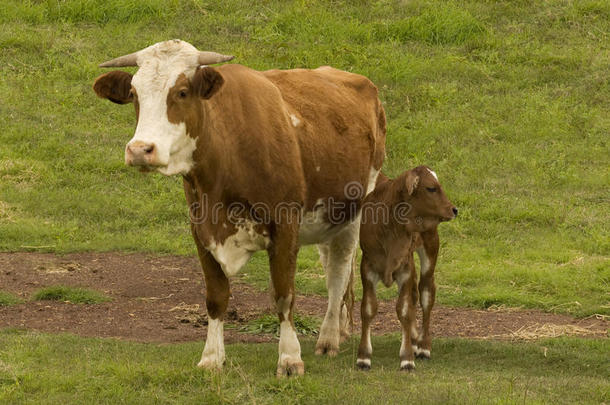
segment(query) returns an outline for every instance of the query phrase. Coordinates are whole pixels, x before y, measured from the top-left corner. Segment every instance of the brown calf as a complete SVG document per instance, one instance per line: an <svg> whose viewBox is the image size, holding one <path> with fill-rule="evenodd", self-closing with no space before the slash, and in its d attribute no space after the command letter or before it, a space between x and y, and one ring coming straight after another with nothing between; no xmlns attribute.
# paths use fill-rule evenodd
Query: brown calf
<svg viewBox="0 0 610 405"><path fill-rule="evenodd" d="M363 204L360 234L360 245L362 250L361 275L363 287L363 296L361 309L362 325L362 332L357 361L358 368L370 369L372 350L370 332L371 322L377 311L376 284L381 280L387 288L394 282L398 284L399 294L396 306L397 314L402 326L402 342L400 352L400 369L405 370L414 370L414 351L411 342L416 340L415 310L417 302L417 285L413 254L414 248L423 249L417 251L431 263L435 263L438 250L438 239L436 228L439 223L453 219L457 214L457 209L447 198L442 189L434 172L426 166L421 166L405 172L394 180L379 181L374 191L367 196ZM425 326L429 326L429 312ZM427 303L431 302L428 295ZM433 256L434 260L427 259Z"/></svg>

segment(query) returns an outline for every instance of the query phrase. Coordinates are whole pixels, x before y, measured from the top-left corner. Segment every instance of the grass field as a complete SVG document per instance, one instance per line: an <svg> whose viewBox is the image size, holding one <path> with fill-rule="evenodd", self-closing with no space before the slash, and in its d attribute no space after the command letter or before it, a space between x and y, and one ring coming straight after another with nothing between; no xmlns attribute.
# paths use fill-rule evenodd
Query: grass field
<svg viewBox="0 0 610 405"><path fill-rule="evenodd" d="M440 304L483 308L493 306L538 308L581 316L610 314L610 60L610 3L604 0L562 0L497 2L486 0L443 1L439 0L320 1L70 0L24 1L4 0L0 14L0 251L143 251L161 254L195 255L180 179L142 174L123 165L123 150L134 131L134 107L120 107L96 98L91 88L101 62L170 38L181 38L202 49L237 55L234 61L257 69L332 66L366 75L378 85L388 118L388 156L383 170L392 175L422 163L435 169L450 198L460 209L460 218L440 227L442 245L437 277ZM429 363L419 362L414 376L397 373L397 336L375 339L374 370L367 374L353 370L353 342L336 360L313 359L310 339L303 343L307 374L303 379L275 381L276 345L228 345L229 364L224 374L207 373L193 369L202 344L161 346L3 330L0 334L0 403L202 403L313 403L393 403L414 401L439 403L609 403L608 341L559 339L527 344L456 340L435 340L435 359ZM324 281L315 249L308 246L299 257L297 283L300 292L325 294ZM257 253L241 277L263 289L269 283L265 255ZM0 306L15 302L14 298L0 292Z"/></svg>
<svg viewBox="0 0 610 405"><path fill-rule="evenodd" d="M526 404L560 403L599 404L610 400L608 356L610 352L606 341L574 339L557 339L526 344L496 343L455 339L440 339L435 342L436 358L429 362L417 362L417 370L411 374L398 371L398 350L401 339L396 335L374 339L373 368L368 373L354 369L357 342L348 343L336 359L313 357L314 340L303 338L304 360L308 371L303 378L277 380L274 373L277 351L276 344L227 345L227 363L222 373L198 370L194 367L202 348L200 343L169 345L141 344L99 339L86 339L65 335L49 335L10 330L0 331L0 402L48 404L67 403L99 403L196 404L235 403L288 404L305 403L328 404L467 403Z"/></svg>

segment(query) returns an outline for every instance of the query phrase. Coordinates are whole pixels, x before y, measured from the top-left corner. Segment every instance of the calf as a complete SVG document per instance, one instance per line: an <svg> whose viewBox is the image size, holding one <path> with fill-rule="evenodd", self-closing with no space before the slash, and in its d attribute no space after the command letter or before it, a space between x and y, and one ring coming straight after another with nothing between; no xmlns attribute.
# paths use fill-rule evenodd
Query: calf
<svg viewBox="0 0 610 405"><path fill-rule="evenodd" d="M357 367L364 369L370 369L372 350L370 335L371 322L377 311L376 286L380 279L387 288L394 282L398 284L399 294L396 306L396 311L402 327L402 342L400 352L400 369L405 370L414 370L414 353L412 345L412 331L415 331L415 309L417 302L417 287L415 269L413 262L413 252L417 245L423 246L426 239L421 236L436 230L438 223L456 218L458 210L448 199L443 191L435 173L425 165L405 172L394 180L380 181L373 192L367 196L363 203L360 233L360 245L362 250L361 273L363 288L363 296L361 310L362 332L357 361Z"/></svg>

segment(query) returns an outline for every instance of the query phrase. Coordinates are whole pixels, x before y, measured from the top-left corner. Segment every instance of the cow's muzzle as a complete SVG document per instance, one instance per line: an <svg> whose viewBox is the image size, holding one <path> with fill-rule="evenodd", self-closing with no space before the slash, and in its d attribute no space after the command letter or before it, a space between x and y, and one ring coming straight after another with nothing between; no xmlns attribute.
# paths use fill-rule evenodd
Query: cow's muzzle
<svg viewBox="0 0 610 405"><path fill-rule="evenodd" d="M156 144L152 143L148 143L140 141L134 141L127 144L125 152L125 163L129 166L159 166Z"/></svg>

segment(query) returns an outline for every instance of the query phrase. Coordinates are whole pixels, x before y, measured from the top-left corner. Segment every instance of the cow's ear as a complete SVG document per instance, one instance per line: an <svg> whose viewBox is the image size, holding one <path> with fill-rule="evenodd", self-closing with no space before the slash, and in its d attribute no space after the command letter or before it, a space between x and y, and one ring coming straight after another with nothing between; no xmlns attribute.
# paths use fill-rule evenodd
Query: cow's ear
<svg viewBox="0 0 610 405"><path fill-rule="evenodd" d="M221 88L224 83L224 79L220 73L215 69L211 67L203 67L197 70L192 80L192 84L194 91L200 95L204 99L209 99Z"/></svg>
<svg viewBox="0 0 610 405"><path fill-rule="evenodd" d="M405 183L405 184L408 195L413 195L417 188L418 187L420 178L419 177L413 170L411 170L407 172Z"/></svg>
<svg viewBox="0 0 610 405"><path fill-rule="evenodd" d="M112 71L98 77L95 81L93 88L98 97L107 99L118 104L125 104L133 101L133 95L131 92L131 84L132 74L122 71Z"/></svg>

